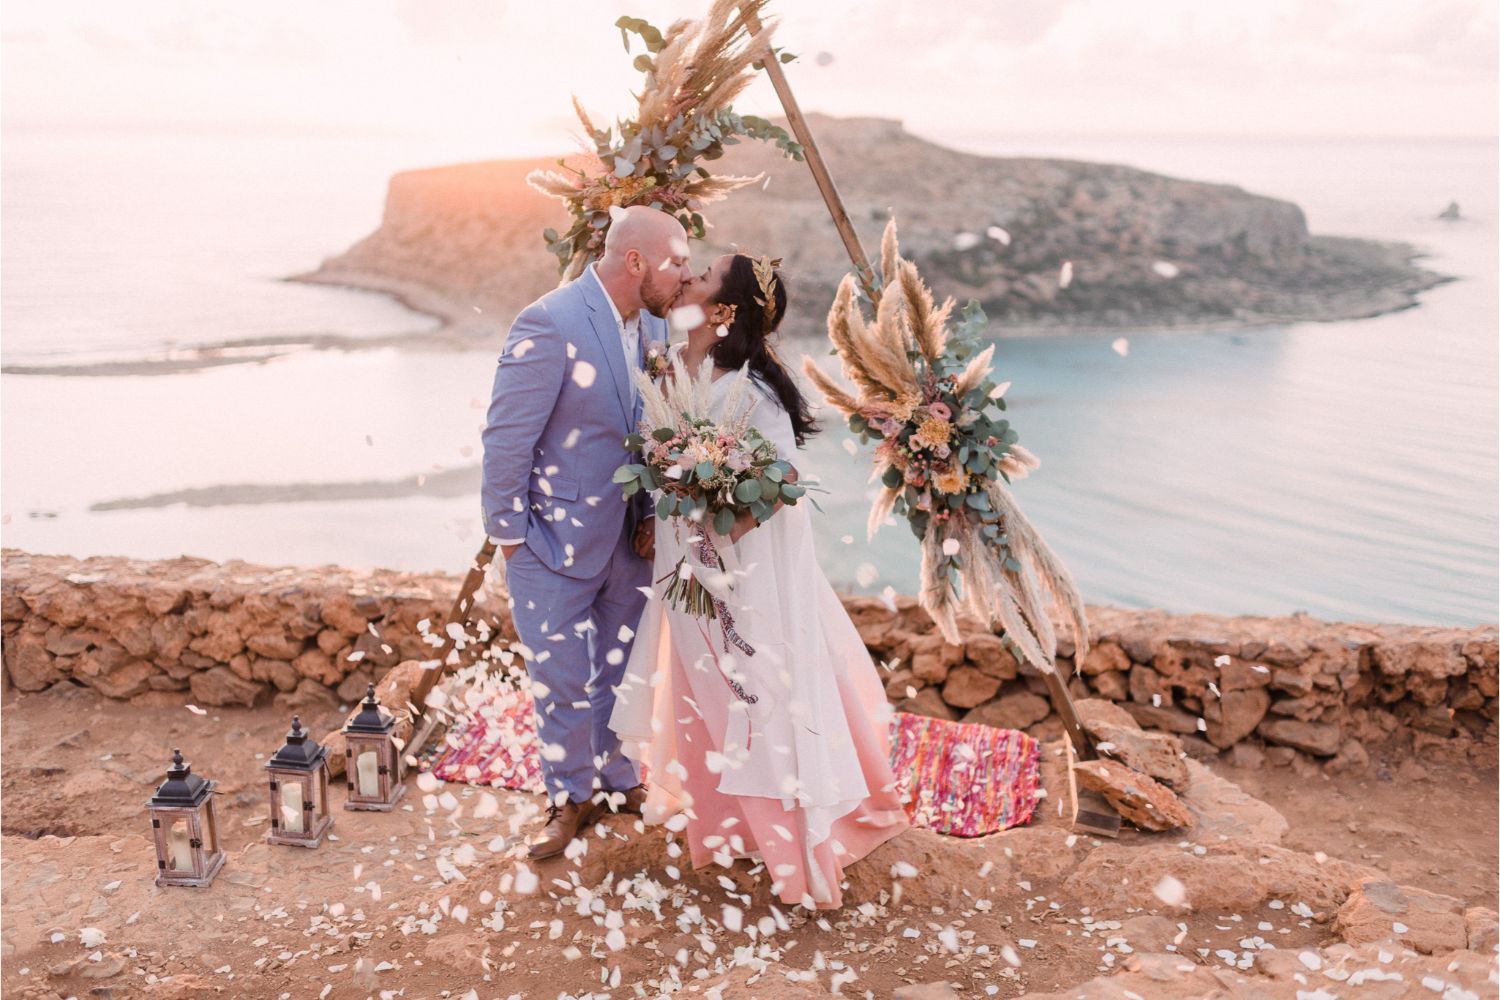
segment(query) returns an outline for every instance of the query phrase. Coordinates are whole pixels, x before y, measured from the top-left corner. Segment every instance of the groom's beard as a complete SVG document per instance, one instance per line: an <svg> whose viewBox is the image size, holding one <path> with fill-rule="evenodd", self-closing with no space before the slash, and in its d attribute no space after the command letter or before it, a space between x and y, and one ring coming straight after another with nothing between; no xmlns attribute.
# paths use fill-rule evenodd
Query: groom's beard
<svg viewBox="0 0 1500 1000"><path fill-rule="evenodd" d="M657 275L649 274L641 289L641 300L645 309L656 317L665 319L680 296L682 289L681 282L674 280L656 285Z"/></svg>

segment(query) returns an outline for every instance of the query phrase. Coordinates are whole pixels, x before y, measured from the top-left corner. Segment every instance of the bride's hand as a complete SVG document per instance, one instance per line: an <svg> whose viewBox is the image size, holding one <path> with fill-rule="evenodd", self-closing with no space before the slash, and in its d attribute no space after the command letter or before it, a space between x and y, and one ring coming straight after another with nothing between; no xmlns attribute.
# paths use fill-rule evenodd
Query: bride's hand
<svg viewBox="0 0 1500 1000"><path fill-rule="evenodd" d="M737 516L729 535L730 543L737 543L744 535L757 526L754 515L747 511L742 511Z"/></svg>

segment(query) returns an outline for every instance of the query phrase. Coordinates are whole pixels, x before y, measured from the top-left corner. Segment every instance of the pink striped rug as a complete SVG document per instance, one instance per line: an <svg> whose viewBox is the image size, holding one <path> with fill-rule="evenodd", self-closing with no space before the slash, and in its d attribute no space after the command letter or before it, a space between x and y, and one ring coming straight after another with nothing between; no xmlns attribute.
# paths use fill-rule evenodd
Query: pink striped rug
<svg viewBox="0 0 1500 1000"><path fill-rule="evenodd" d="M1040 748L1035 740L1021 732L897 712L891 722L891 762L904 805L914 824L943 834L966 837L982 836L1028 822L1038 803ZM494 696L451 727L445 740L423 755L421 766L443 780L543 793L532 702L528 693L511 689Z"/></svg>

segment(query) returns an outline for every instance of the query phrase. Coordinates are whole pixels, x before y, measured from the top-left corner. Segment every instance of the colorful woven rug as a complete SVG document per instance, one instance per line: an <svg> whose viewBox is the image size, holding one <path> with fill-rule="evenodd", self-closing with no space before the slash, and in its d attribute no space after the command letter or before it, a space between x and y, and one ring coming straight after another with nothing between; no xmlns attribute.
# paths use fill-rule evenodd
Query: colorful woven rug
<svg viewBox="0 0 1500 1000"><path fill-rule="evenodd" d="M1028 822L1038 802L1040 747L1035 740L1021 732L897 712L891 722L891 762L904 805L914 824L944 834L972 838ZM446 739L422 756L421 767L441 779L540 793L544 792L530 695L509 689L477 707L468 717L452 726Z"/></svg>

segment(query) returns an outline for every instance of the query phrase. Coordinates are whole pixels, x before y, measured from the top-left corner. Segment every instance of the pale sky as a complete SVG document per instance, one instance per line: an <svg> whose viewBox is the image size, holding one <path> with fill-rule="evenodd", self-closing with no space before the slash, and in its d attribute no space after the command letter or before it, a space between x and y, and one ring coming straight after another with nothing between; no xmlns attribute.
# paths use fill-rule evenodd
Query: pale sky
<svg viewBox="0 0 1500 1000"><path fill-rule="evenodd" d="M867 114L898 118L927 136L1066 133L1141 134L1494 136L1497 122L1497 6L1489 0L866 0L781 0L772 6L785 12L779 42L803 57L787 69L804 108L844 115ZM575 0L569 3L508 0L127 0L7 0L3 7L3 111L6 125L139 124L324 127L419 131L494 157L567 150L572 91L602 120L626 109L635 74L612 22L626 12L659 24L704 10L707 0ZM761 82L738 103L743 112L775 113L775 95Z"/></svg>

